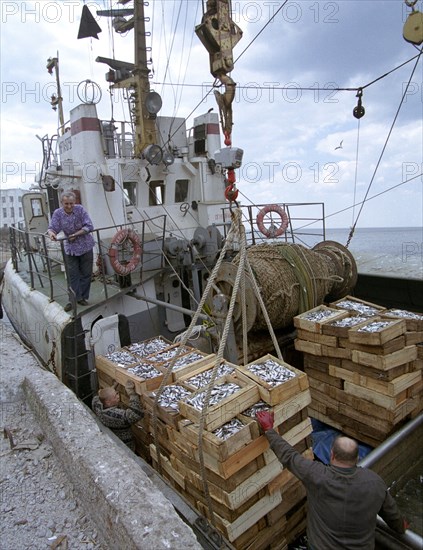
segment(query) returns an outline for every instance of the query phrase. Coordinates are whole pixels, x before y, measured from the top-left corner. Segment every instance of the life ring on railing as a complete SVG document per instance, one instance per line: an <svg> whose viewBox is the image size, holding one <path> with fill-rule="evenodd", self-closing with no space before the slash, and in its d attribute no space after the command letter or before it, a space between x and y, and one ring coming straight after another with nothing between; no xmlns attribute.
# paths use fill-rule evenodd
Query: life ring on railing
<svg viewBox="0 0 423 550"><path fill-rule="evenodd" d="M122 276L125 276L134 271L140 262L141 256L141 244L138 235L131 229L120 229L112 239L108 254L110 259L111 265L115 272ZM127 239L132 243L133 249L133 253L129 262L124 264L119 262L118 255L119 248Z"/></svg>
<svg viewBox="0 0 423 550"><path fill-rule="evenodd" d="M256 220L257 225L260 232L268 238L276 237L282 235L286 230L288 226L289 222L288 216L285 211L282 207L276 204L272 204L264 207L258 214ZM273 212L279 215L281 219L281 222L279 226L276 226L272 224L267 229L264 224L264 218L267 213Z"/></svg>

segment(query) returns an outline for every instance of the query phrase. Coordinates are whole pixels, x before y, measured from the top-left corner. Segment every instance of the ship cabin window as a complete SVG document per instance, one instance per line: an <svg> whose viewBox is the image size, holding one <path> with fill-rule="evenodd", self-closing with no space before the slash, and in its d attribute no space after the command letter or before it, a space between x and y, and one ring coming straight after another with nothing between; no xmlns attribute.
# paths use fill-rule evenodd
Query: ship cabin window
<svg viewBox="0 0 423 550"><path fill-rule="evenodd" d="M3 208L3 217L6 218L7 216L7 208Z"/></svg>
<svg viewBox="0 0 423 550"><path fill-rule="evenodd" d="M10 207L10 217L14 218L15 216L15 214L14 207Z"/></svg>
<svg viewBox="0 0 423 550"><path fill-rule="evenodd" d="M176 180L175 185L175 203L179 203L186 202L188 197L189 180L185 179L181 180Z"/></svg>
<svg viewBox="0 0 423 550"><path fill-rule="evenodd" d="M124 182L123 187L124 187L125 201L126 206L132 205L136 206L137 202L137 183L135 182Z"/></svg>
<svg viewBox="0 0 423 550"><path fill-rule="evenodd" d="M13 196L9 196L9 202L13 204L14 200L14 197Z"/></svg>
<svg viewBox="0 0 423 550"><path fill-rule="evenodd" d="M4 195L2 198L2 203L6 203L6 198Z"/></svg>
<svg viewBox="0 0 423 550"><path fill-rule="evenodd" d="M164 204L164 182L161 180L151 180L149 184L149 205L152 206Z"/></svg>
<svg viewBox="0 0 423 550"><path fill-rule="evenodd" d="M33 198L32 200L31 198L31 203L32 217L42 217L43 215L43 211L42 202L41 198Z"/></svg>

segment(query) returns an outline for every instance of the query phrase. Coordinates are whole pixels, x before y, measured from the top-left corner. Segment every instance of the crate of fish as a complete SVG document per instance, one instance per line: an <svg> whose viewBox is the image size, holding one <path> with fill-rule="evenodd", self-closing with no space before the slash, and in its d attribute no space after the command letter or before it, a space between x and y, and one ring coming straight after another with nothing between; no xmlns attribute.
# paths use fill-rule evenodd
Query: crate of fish
<svg viewBox="0 0 423 550"><path fill-rule="evenodd" d="M369 319L368 323L359 327L351 328L348 332L348 338L351 343L380 346L393 339L405 333L406 329L405 319L391 320L381 319L377 320Z"/></svg>
<svg viewBox="0 0 423 550"><path fill-rule="evenodd" d="M347 296L329 304L330 307L343 310L346 310L353 314L367 317L371 317L379 315L387 309L382 306L369 302L360 299L352 296L347 295Z"/></svg>
<svg viewBox="0 0 423 550"><path fill-rule="evenodd" d="M347 315L347 312L335 308L331 308L324 305L319 306L309 310L294 317L293 321L295 327L304 330L317 333L322 333L322 324L341 318Z"/></svg>
<svg viewBox="0 0 423 550"><path fill-rule="evenodd" d="M157 414L157 417L165 423L170 425L177 429L179 420L182 418L181 414L180 405L183 399L188 398L192 393L190 390L178 384L170 384L165 386L158 397L159 390L147 393L143 395L144 403L145 407L152 415ZM155 405L157 399L157 407Z"/></svg>
<svg viewBox="0 0 423 550"><path fill-rule="evenodd" d="M323 323L322 330L323 335L331 336L335 336L341 338L347 338L349 330L354 327L359 327L368 323L370 317L352 314L348 314L347 316L326 322L328 323Z"/></svg>
<svg viewBox="0 0 423 550"><path fill-rule="evenodd" d="M404 319L406 326L406 331L413 331L417 332L419 331L423 331L423 314L411 312L406 310L398 309L393 308L386 311L382 314L382 318L391 319Z"/></svg>
<svg viewBox="0 0 423 550"><path fill-rule="evenodd" d="M257 401L259 397L259 393L258 386L250 379L237 371L233 376L227 375L219 379L211 389L207 407L206 404L208 389L207 387L199 390L180 402L180 409L182 416L195 422L199 423L205 408L204 426L208 431L212 431L218 428L236 416L242 411Z"/></svg>
<svg viewBox="0 0 423 550"><path fill-rule="evenodd" d="M203 429L202 436L202 446L204 451L221 462L225 461L232 455L249 443L259 435L257 423L252 418L242 417L244 418L235 417L213 431ZM198 446L199 442L200 424L188 419L182 419L179 423L179 430L182 436L193 445Z"/></svg>
<svg viewBox="0 0 423 550"><path fill-rule="evenodd" d="M160 364L160 368L165 371L171 368L171 378L168 380L175 382L179 380L183 377L195 371L203 366L210 366L215 358L215 354L207 354L193 348L192 350L182 354L175 359L175 361L170 360Z"/></svg>
<svg viewBox="0 0 423 550"><path fill-rule="evenodd" d="M269 354L244 366L236 367L243 373L254 381L258 386L260 397L262 400L271 405L276 405L296 394L300 393L309 387L308 377L305 373L297 369L274 356Z"/></svg>
<svg viewBox="0 0 423 550"><path fill-rule="evenodd" d="M177 360L187 353L194 351L194 348L187 346L182 346L179 344L173 344L166 347L159 351L154 353L147 356L146 357L147 360L159 366L163 366L165 368L169 367L170 364L173 359Z"/></svg>
<svg viewBox="0 0 423 550"><path fill-rule="evenodd" d="M168 340L162 336L158 336L139 342L130 344L123 349L125 349L138 358L144 358L150 355L155 354L165 349L172 345L172 342Z"/></svg>
<svg viewBox="0 0 423 550"><path fill-rule="evenodd" d="M132 380L134 383L136 392L141 395L154 390L159 387L163 379L164 375L160 368L147 360L143 360L134 365L130 366L127 368L117 367L115 373L115 380L124 386L127 380Z"/></svg>
<svg viewBox="0 0 423 550"><path fill-rule="evenodd" d="M133 354L124 349L120 349L109 353L105 355L100 355L96 356L95 360L97 369L102 371L113 378L115 378L116 368L119 367L128 368L137 364L138 360Z"/></svg>
<svg viewBox="0 0 423 550"><path fill-rule="evenodd" d="M191 390L196 391L207 386L211 379L213 370L216 364L216 356L213 356L210 363L205 363L193 371L183 375L177 380L182 384ZM231 363L225 360L222 360L217 368L215 382L227 375L234 375L238 367Z"/></svg>

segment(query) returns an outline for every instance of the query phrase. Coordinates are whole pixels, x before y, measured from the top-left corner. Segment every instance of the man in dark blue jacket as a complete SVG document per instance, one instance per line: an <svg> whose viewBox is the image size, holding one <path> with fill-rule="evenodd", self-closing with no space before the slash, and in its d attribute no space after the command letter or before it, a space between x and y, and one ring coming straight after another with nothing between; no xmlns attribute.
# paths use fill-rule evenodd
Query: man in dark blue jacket
<svg viewBox="0 0 423 550"><path fill-rule="evenodd" d="M404 532L406 524L400 513L394 500L381 477L371 470L357 467L358 453L358 446L355 441L345 436L339 436L333 444L329 466L306 458L298 452L273 429L273 413L266 411L257 413L257 420L263 429L273 451L281 463L299 479L303 482L306 489L308 502L307 535L310 550L373 550L375 546L376 517L378 513L392 529L400 533Z"/></svg>

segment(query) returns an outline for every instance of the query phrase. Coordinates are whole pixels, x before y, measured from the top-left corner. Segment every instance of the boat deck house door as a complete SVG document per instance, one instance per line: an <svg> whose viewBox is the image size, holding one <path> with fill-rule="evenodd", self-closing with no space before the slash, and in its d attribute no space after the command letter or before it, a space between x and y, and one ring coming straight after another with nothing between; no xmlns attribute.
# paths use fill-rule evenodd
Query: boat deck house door
<svg viewBox="0 0 423 550"><path fill-rule="evenodd" d="M106 355L115 351L121 347L121 343L119 331L119 317L117 313L113 315L99 319L92 327L91 334L87 333L87 337L89 334L89 345L94 352L95 355Z"/></svg>
<svg viewBox="0 0 423 550"><path fill-rule="evenodd" d="M47 206L47 199L44 194L37 192L23 193L22 200L22 205L26 231L27 230L31 235L31 244L34 248L38 248L39 236L47 232L49 222Z"/></svg>

